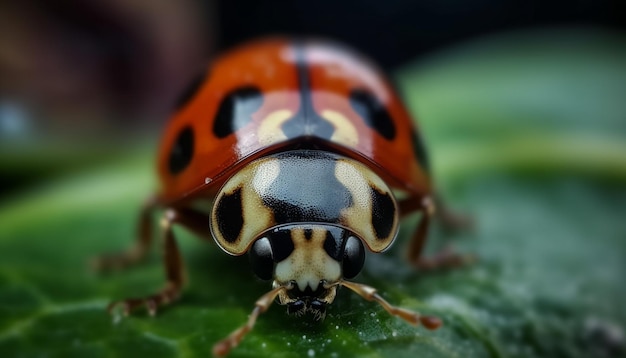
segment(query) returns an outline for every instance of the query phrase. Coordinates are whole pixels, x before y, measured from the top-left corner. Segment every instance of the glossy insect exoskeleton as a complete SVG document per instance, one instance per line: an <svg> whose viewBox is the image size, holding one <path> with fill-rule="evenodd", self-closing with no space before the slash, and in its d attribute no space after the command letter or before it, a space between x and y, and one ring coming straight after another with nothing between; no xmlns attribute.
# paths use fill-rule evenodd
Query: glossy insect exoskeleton
<svg viewBox="0 0 626 358"><path fill-rule="evenodd" d="M210 238L229 255L249 255L252 269L259 278L273 282L271 290L259 298L247 323L214 347L215 355L223 355L236 346L275 299L291 313L324 317L327 307L335 298L338 287L345 286L368 300L377 301L385 310L413 324L421 323L432 330L441 324L438 319L390 305L372 287L345 280L355 277L364 265L365 249L378 254L389 248L397 236L400 217L420 210L424 214L408 247L408 260L417 266L430 219L434 212L432 189L424 145L407 111L389 83L372 64L342 47L316 42L269 39L234 49L218 59L193 84L180 101L161 142L157 165L162 188L149 202L141 213L139 241L133 249L119 255L100 258L97 262L100 267L123 266L137 261L144 256L152 238L150 219L154 209L166 209L161 222L165 240L164 262L168 279L165 288L152 296L118 302L127 313L134 308L145 305L151 314L178 296L183 283L182 262L172 230L174 224L185 226L204 238ZM200 201L210 202L210 213L197 209Z"/></svg>

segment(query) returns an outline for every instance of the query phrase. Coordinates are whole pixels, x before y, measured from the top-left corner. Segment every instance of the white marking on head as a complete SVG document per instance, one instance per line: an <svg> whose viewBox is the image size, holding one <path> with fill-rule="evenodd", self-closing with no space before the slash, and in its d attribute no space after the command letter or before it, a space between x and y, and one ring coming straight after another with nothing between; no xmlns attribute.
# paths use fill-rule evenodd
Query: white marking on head
<svg viewBox="0 0 626 358"><path fill-rule="evenodd" d="M260 195L267 192L270 186L276 179L280 173L280 161L273 159L275 160L265 160L260 163L257 167L254 173L252 180L252 185L256 193Z"/></svg>
<svg viewBox="0 0 626 358"><path fill-rule="evenodd" d="M260 193L267 189L278 175L279 163L275 160L263 160L247 166L228 180L218 195L211 216L211 229L218 246L231 255L243 255L254 239L260 233L273 225L273 212L264 205ZM241 214L243 222L238 240L230 243L219 230L218 220L228 220L228 218L220 218L216 211L217 205L226 195L232 195L236 190L240 190L241 200ZM253 185L248 185L251 181Z"/></svg>
<svg viewBox="0 0 626 358"><path fill-rule="evenodd" d="M345 187L352 195L353 205L345 210L345 216L349 222L350 226L360 229L369 235L373 235L373 231L371 223L371 215L372 205L370 193L370 186L363 176L363 173L356 168L351 162L341 161L336 164L335 175L338 181L342 183Z"/></svg>
<svg viewBox="0 0 626 358"><path fill-rule="evenodd" d="M385 183L375 174L369 169L354 161L342 160L337 163L335 170L335 175L338 181L341 182L352 195L353 205L343 210L342 216L345 221L344 225L352 229L360 235L366 245L374 252L381 252L388 248L394 240L397 233L398 219L397 209L392 213L388 213L393 222L390 236L386 238L378 238L372 220L372 213L374 209L372 199L371 190L376 190L381 193L386 193L393 199L391 191ZM394 199L394 206L398 206L397 205Z"/></svg>

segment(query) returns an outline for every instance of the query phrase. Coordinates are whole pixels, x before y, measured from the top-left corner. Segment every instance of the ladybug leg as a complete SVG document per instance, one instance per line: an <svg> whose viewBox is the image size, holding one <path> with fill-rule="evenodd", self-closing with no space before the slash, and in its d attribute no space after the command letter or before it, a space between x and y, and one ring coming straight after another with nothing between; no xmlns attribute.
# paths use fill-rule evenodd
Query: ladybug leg
<svg viewBox="0 0 626 358"><path fill-rule="evenodd" d="M409 323L416 326L421 323L426 329L434 330L438 328L442 325L442 321L438 317L432 316L423 316L417 312L392 305L379 295L375 288L363 284L341 280L339 284L353 291L368 301L374 301L378 303L390 314L403 319Z"/></svg>
<svg viewBox="0 0 626 358"><path fill-rule="evenodd" d="M435 203L430 197L426 197L422 200L420 209L424 214L410 242L407 255L410 263L417 268L423 270L433 270L438 269L464 266L475 261L474 255L461 254L454 252L449 246L429 257L424 257L422 253L426 240L430 224L435 214Z"/></svg>
<svg viewBox="0 0 626 358"><path fill-rule="evenodd" d="M159 207L157 197L150 197L145 203L140 212L137 239L134 246L122 252L111 254L107 254L94 258L90 263L92 268L96 271L104 271L119 270L133 265L144 259L152 243L153 231L153 219L152 221L153 212Z"/></svg>
<svg viewBox="0 0 626 358"><path fill-rule="evenodd" d="M209 230L209 217L206 213L190 208L180 207L182 208L170 209L174 211L175 219L175 223L184 227L194 233L198 238L212 242L214 242Z"/></svg>
<svg viewBox="0 0 626 358"><path fill-rule="evenodd" d="M246 323L242 326L235 330L228 336L214 345L212 351L213 355L217 357L221 357L226 355L239 344L246 334L252 330L259 315L265 312L280 293L288 289L286 286L280 286L273 289L262 296L256 301L255 306Z"/></svg>
<svg viewBox="0 0 626 358"><path fill-rule="evenodd" d="M164 245L163 260L167 283L166 281L165 287L155 294L142 298L132 298L111 303L108 307L108 310L111 314L116 308L121 306L123 311L124 315L128 315L134 309L142 306L146 307L150 315L154 316L158 308L171 302L178 298L182 286L185 280L183 266L183 262L173 232L172 227L174 223L183 223L184 219L175 209L170 209L165 213L161 223L164 234Z"/></svg>
<svg viewBox="0 0 626 358"><path fill-rule="evenodd" d="M417 208L406 208L402 211L405 213L418 209L422 211L423 213L421 220L418 225L416 230L412 237L408 248L407 257L410 263L417 266L421 258L421 254L423 250L426 240L431 221L435 211L435 207L433 202L430 197L426 197L422 200L421 207ZM407 207L406 203L416 202L410 198L401 203L401 207Z"/></svg>
<svg viewBox="0 0 626 358"><path fill-rule="evenodd" d="M436 194L435 199L437 209L437 213L436 217L441 223L444 229L451 232L459 231L464 230L470 230L474 227L474 223L471 217L457 212L453 210L448 207L438 194L437 196Z"/></svg>
<svg viewBox="0 0 626 358"><path fill-rule="evenodd" d="M471 254L464 254L454 251L450 246L446 246L441 250L430 256L423 256L418 259L417 262L412 262L415 267L421 270L433 270L460 267L466 266L475 262L476 260L475 256Z"/></svg>

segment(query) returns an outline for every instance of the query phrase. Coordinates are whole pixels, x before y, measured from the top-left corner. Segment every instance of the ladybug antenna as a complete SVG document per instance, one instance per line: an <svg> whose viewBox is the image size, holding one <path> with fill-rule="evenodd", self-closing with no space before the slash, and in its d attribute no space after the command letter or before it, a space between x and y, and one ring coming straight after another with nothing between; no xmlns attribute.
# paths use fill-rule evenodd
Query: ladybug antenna
<svg viewBox="0 0 626 358"><path fill-rule="evenodd" d="M266 293L255 302L255 307L250 315L246 324L233 331L229 336L218 342L214 345L212 351L213 355L221 357L226 355L239 344L246 334L252 330L259 315L265 312L280 293L281 291L289 289L289 286L279 286Z"/></svg>
<svg viewBox="0 0 626 358"><path fill-rule="evenodd" d="M392 305L380 296L375 288L362 284L341 280L339 284L348 288L356 293L368 301L375 301L381 305L389 314L399 317L411 324L416 326L420 323L426 328L430 330L434 330L438 328L442 325L442 321L438 317L432 316L423 316L417 312L395 306Z"/></svg>

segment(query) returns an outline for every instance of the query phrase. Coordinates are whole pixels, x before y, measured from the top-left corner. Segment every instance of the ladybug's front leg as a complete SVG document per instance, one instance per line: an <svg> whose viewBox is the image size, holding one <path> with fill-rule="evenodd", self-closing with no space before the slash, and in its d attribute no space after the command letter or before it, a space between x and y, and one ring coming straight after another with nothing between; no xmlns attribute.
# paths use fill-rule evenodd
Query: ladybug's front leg
<svg viewBox="0 0 626 358"><path fill-rule="evenodd" d="M443 201L439 195L435 195L436 217L441 224L444 230L451 232L463 231L472 230L474 226L474 223L471 217L462 213L459 213L453 210Z"/></svg>
<svg viewBox="0 0 626 358"><path fill-rule="evenodd" d="M152 243L153 231L153 216L154 212L159 206L158 201L156 197L150 197L145 203L140 212L137 239L134 245L130 248L121 252L111 254L107 254L97 257L91 261L91 267L98 272L124 269L137 263L144 259Z"/></svg>
<svg viewBox="0 0 626 358"><path fill-rule="evenodd" d="M164 288L155 294L142 298L132 298L111 303L108 308L110 313L117 307L122 307L125 315L128 315L134 309L145 305L150 315L155 315L158 308L169 303L178 298L179 294L184 282L184 275L183 262L173 232L172 227L174 223L184 224L189 219L184 217L179 212L173 209L169 209L165 213L161 222L162 227L164 234L164 245L163 260L167 281Z"/></svg>

